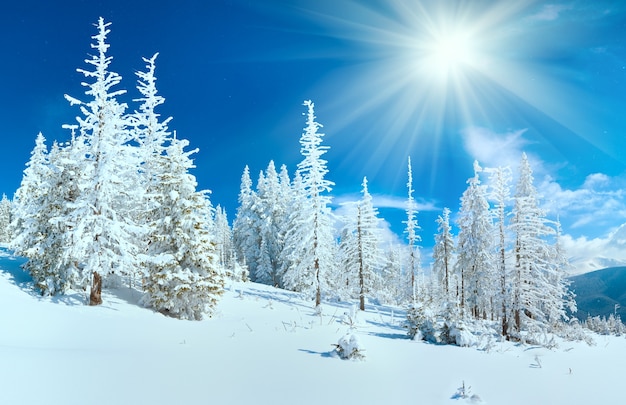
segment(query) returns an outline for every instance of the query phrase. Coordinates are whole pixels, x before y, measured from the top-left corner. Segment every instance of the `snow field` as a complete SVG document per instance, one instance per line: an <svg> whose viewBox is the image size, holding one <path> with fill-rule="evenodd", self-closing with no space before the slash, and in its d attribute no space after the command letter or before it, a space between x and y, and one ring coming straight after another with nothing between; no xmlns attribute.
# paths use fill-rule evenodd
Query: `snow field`
<svg viewBox="0 0 626 405"><path fill-rule="evenodd" d="M105 292L102 307L83 306L84 296L78 293L54 298L41 298L29 289L28 279L19 268L20 260L5 256L0 258L0 307L4 309L0 323L0 404L145 404L347 404L452 404L475 403L502 404L618 404L624 401L621 386L626 339L614 337L595 337L596 346L588 346L584 343L562 342L554 350L495 341L486 349L437 346L407 339L403 327L404 311L397 308L368 305L367 311L358 313L354 329L344 321L353 310L350 303L324 304L321 316L316 314L311 302L301 300L297 294L253 283L236 283L229 286L213 318L198 322L172 319L136 305L138 291L123 289ZM334 353L334 344L349 331L356 334L366 356L363 361L340 360ZM454 397L464 381L469 395L476 394L482 402Z"/></svg>

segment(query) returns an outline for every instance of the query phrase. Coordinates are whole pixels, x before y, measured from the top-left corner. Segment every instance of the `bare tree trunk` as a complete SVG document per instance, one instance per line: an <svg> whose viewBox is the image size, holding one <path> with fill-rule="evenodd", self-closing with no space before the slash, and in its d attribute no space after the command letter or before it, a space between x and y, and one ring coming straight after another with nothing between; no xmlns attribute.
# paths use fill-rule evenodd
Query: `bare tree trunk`
<svg viewBox="0 0 626 405"><path fill-rule="evenodd" d="M319 259L316 258L314 264L315 271L316 285L316 299L315 303L316 309L321 303L321 291L320 276Z"/></svg>
<svg viewBox="0 0 626 405"><path fill-rule="evenodd" d="M101 277L98 273L94 271L93 274L92 285L90 295L90 301L89 305L93 306L102 304L101 292L102 290L102 281Z"/></svg>

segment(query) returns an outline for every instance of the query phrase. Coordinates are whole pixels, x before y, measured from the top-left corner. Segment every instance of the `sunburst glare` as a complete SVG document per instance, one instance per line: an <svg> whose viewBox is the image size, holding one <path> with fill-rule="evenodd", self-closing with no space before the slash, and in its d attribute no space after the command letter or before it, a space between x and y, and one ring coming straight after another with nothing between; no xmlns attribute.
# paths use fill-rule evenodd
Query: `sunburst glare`
<svg viewBox="0 0 626 405"><path fill-rule="evenodd" d="M461 131L470 126L483 126L508 129L512 125L522 128L533 126L524 111L533 111L577 134L583 133L582 128L572 128L566 117L561 101L564 97L570 100L583 99L566 90L559 74L537 66L534 60L538 48L547 53L557 38L542 38L531 16L541 7L533 0L517 0L509 2L475 1L434 1L416 2L405 0L396 0L392 2L365 4L349 1L322 6L308 16L316 25L322 25L327 36L350 43L349 52L341 56L347 63L330 73L315 89L320 94L333 94L327 111L342 111L341 115L333 116L329 123L335 133L345 130L359 133L358 141L352 136L346 136L343 148L347 170L354 170L355 159L370 171L386 170L385 177L389 179L390 159L399 170L397 183L401 184L403 176L401 162L410 153L422 153L413 160L422 163L422 173L430 173L432 182L437 182L435 168L441 155L455 155L454 148L459 149ZM558 97L549 90L560 88Z"/></svg>

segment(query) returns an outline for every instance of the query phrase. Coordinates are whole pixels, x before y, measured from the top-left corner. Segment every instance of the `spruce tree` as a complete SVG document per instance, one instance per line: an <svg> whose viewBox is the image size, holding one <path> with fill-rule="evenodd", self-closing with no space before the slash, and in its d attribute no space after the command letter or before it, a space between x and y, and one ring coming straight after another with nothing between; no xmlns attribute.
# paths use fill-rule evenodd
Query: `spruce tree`
<svg viewBox="0 0 626 405"><path fill-rule="evenodd" d="M511 308L513 321L512 332L519 337L521 331L539 332L545 329L548 317L543 302L550 293L550 277L552 262L550 245L547 238L555 233L554 229L549 226L544 211L539 204L537 190L534 188L532 170L525 152L521 160L511 221L511 227L515 236L513 273L511 279L511 291L512 295Z"/></svg>
<svg viewBox="0 0 626 405"><path fill-rule="evenodd" d="M453 294L453 285L451 281L453 270L454 239L451 232L450 217L450 209L444 208L442 215L438 216L437 220L438 228L438 232L435 236L435 244L433 248L433 263L432 268L434 275L437 279L439 291L444 302L448 303L452 300Z"/></svg>
<svg viewBox="0 0 626 405"><path fill-rule="evenodd" d="M80 179L80 192L65 220L72 226L68 236L74 243L68 247L69 255L81 263L84 275L92 278L90 304L97 305L101 303L100 278L106 283L114 283L122 276L132 276L138 269L137 259L140 248L136 242L143 240L143 229L135 221L132 212L142 197L139 182L139 160L136 148L132 146L133 136L125 110L127 105L116 100L126 91L114 89L121 82L121 76L109 70L112 59L107 53L109 46L106 42L110 24L99 18L97 25L98 34L92 37L96 41L91 47L98 52L85 62L94 70L76 69L92 83L83 83L87 88L85 93L92 101L83 102L66 95L71 104L78 104L83 117L77 117L80 133L73 144L74 156L84 174Z"/></svg>
<svg viewBox="0 0 626 405"><path fill-rule="evenodd" d="M245 166L241 179L240 190L238 199L239 205L233 225L233 242L235 251L237 257L248 270L252 281L255 281L257 259L259 256L260 238L257 227L259 220L256 210L258 203L258 198L256 193L252 188L252 182L250 176L249 167Z"/></svg>
<svg viewBox="0 0 626 405"><path fill-rule="evenodd" d="M196 179L188 171L195 166L189 156L198 150L184 151L189 141L173 138L167 148L163 170L158 178L162 190L157 194L160 213L154 224L148 251L148 274L146 278L144 303L158 311L183 319L200 320L204 315L213 311L224 288L224 272L220 266L215 242L211 233L211 204L205 192L196 191Z"/></svg>
<svg viewBox="0 0 626 405"><path fill-rule="evenodd" d="M11 202L4 193L0 202L0 243L9 243L11 238L10 226L11 218Z"/></svg>
<svg viewBox="0 0 626 405"><path fill-rule="evenodd" d="M508 335L509 321L509 303L510 299L509 294L509 275L510 271L507 265L507 239L506 208L510 198L510 191L511 171L509 167L499 167L491 170L490 180L491 182L491 198L495 203L495 209L494 216L497 222L497 257L496 272L499 279L500 290L498 298L500 309L501 329L501 333L504 337Z"/></svg>
<svg viewBox="0 0 626 405"><path fill-rule="evenodd" d="M356 204L354 214L347 219L346 225L342 233L343 237L341 241L340 248L343 257L342 266L345 270L348 277L356 277L352 284L355 286L359 300L359 310L365 310L365 298L372 295L375 291L375 287L379 285L378 279L384 263L384 256L379 246L381 241L377 208L373 207L372 199L367 187L367 179L363 178L362 199Z"/></svg>
<svg viewBox="0 0 626 405"><path fill-rule="evenodd" d="M407 220L404 222L406 226L405 231L408 242L407 269L410 282L410 288L413 301L415 301L419 295L419 285L421 273L421 261L418 243L422 240L416 232L420 229L416 217L417 213L416 204L413 194L413 181L411 161L410 156L408 159L408 180L407 182L408 196L406 204L406 210Z"/></svg>
<svg viewBox="0 0 626 405"><path fill-rule="evenodd" d="M461 282L460 291L460 305L464 316L470 315L476 319L493 315L493 300L497 293L494 266L494 258L493 225L485 186L480 183L479 174L483 169L474 161L474 176L468 180L468 186L461 199L461 207L457 223L459 230L457 248L458 256L456 267Z"/></svg>
<svg viewBox="0 0 626 405"><path fill-rule="evenodd" d="M307 124L300 139L301 151L304 158L298 165L297 173L301 180L300 189L295 191L301 194L295 197L300 200L301 211L292 215L287 233L287 245L294 245L291 252L290 263L284 276L285 287L314 295L316 308L321 304L322 291L328 289L329 281L334 275L335 268L334 261L336 250L329 205L331 201L331 197L327 195L334 183L324 178L328 172L327 163L322 157L327 151L328 147L322 145L323 134L317 131L322 126L315 121L314 104L308 100L303 103L307 108Z"/></svg>

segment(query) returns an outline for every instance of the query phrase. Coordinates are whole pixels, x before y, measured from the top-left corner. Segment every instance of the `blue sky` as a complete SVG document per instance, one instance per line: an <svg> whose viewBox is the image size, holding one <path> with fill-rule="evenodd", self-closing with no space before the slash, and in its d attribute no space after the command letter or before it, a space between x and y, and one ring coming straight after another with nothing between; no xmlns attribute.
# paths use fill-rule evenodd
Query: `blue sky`
<svg viewBox="0 0 626 405"><path fill-rule="evenodd" d="M529 154L549 215L562 221L568 247L577 254L619 256L606 248L610 233L626 221L626 172L626 4L614 1L500 1L382 0L366 1L300 0L248 1L240 0L184 1L23 1L6 4L0 16L0 131L2 135L0 192L13 195L39 130L50 141L69 137L60 125L73 122L78 112L63 99L64 92L79 98L85 95L76 68L83 68L98 16L111 22L110 55L114 58L111 69L121 74L130 98L136 97L134 71L145 68L140 57L160 53L157 63L158 86L166 101L161 114L175 117L170 126L199 149L195 173L201 187L213 190L212 202L224 205L233 219L242 169L249 164L253 177L272 160L293 170L301 159L298 142L304 123L302 100L312 99L328 145L329 178L337 184L333 192L337 202L349 200L359 193L363 175L368 177L370 190L393 230L401 233L408 155L413 162L415 196L420 203L419 219L425 247L432 244L435 218L445 206L456 212L475 158L484 166L511 165L515 170L523 150Z"/></svg>

